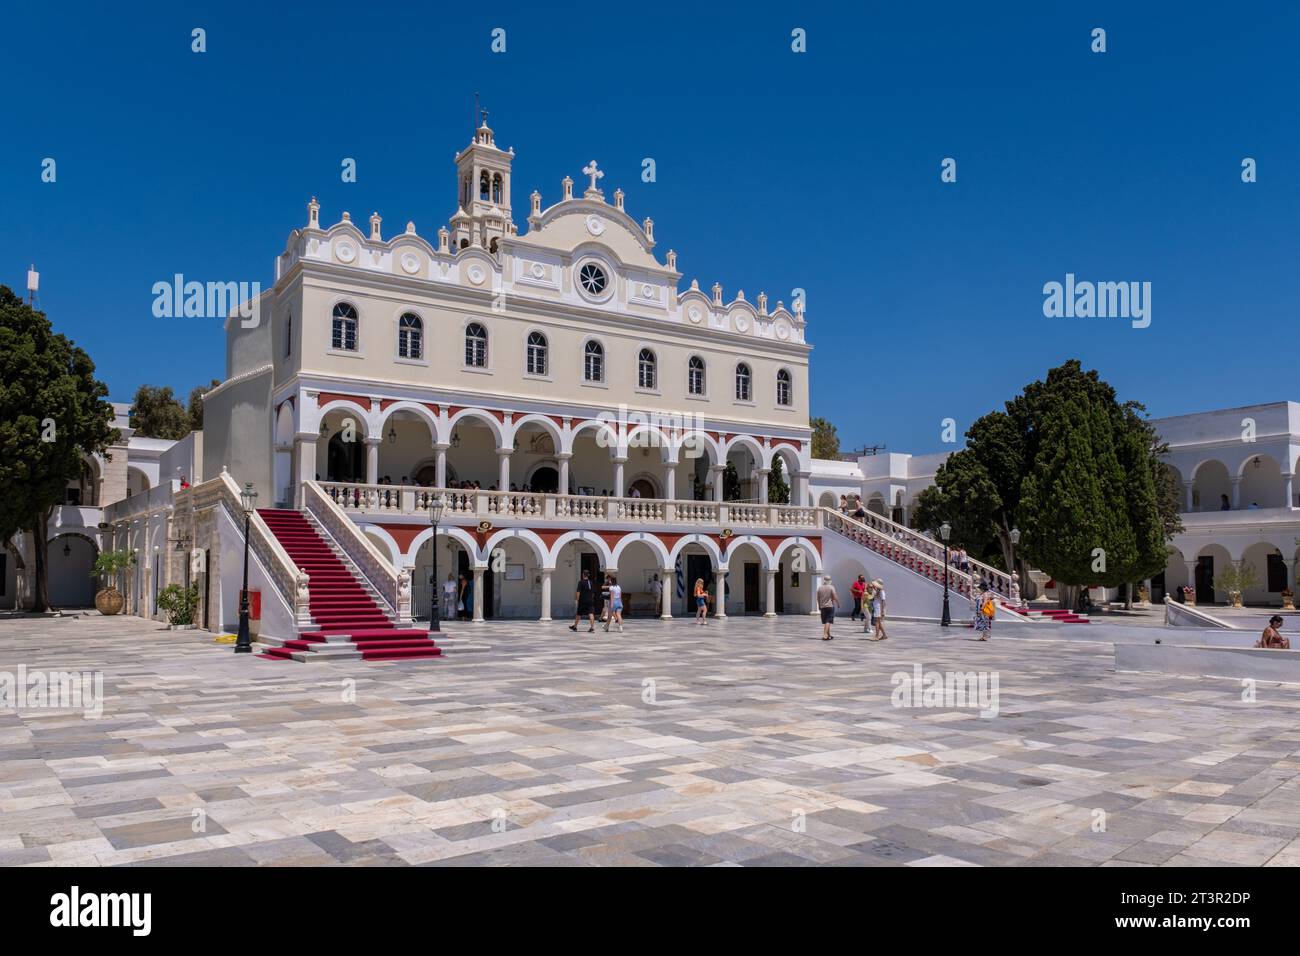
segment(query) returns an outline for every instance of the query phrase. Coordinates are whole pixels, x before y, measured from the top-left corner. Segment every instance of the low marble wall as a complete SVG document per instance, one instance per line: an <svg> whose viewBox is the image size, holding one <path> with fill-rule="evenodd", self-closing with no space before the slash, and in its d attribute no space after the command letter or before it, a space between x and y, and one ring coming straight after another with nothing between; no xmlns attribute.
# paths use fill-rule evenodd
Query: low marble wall
<svg viewBox="0 0 1300 956"><path fill-rule="evenodd" d="M1300 683L1300 650L1282 650L1201 645L1180 645L1150 642L1115 644L1116 671L1133 671L1192 676L1220 677L1238 679L1247 678L1265 682Z"/></svg>

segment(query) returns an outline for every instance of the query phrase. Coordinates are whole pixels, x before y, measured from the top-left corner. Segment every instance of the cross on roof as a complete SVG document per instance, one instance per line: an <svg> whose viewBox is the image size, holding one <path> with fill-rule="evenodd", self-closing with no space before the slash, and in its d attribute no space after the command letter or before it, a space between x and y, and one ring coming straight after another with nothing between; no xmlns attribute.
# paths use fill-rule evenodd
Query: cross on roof
<svg viewBox="0 0 1300 956"><path fill-rule="evenodd" d="M597 180L604 177L604 172L599 170L594 158L588 165L582 169L582 173L590 177L591 181L590 188L591 192L597 190Z"/></svg>

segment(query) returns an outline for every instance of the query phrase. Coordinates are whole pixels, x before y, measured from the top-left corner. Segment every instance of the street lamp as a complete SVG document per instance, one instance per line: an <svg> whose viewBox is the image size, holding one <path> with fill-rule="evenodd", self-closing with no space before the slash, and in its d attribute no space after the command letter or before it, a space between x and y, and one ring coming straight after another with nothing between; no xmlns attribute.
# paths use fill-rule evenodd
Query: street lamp
<svg viewBox="0 0 1300 956"><path fill-rule="evenodd" d="M248 577L249 555L249 543L251 515L255 511L257 494L253 489L253 484L248 482L241 493L241 504L245 519L245 543L243 573L243 587L241 593L239 627L234 653L252 653L249 629Z"/></svg>
<svg viewBox="0 0 1300 956"><path fill-rule="evenodd" d="M1016 570L1015 549L1020 540L1021 534L1017 527L1013 527L1009 534L1011 546L1011 551L1010 555L1011 561L1011 567L1009 570L1013 577L1013 583L1016 579Z"/></svg>
<svg viewBox="0 0 1300 956"><path fill-rule="evenodd" d="M951 526L945 520L940 527L939 532L944 545L944 580L943 603L941 622L941 626L947 627L951 624L949 601L949 578L950 574L949 555L949 548L948 544L951 532Z"/></svg>
<svg viewBox="0 0 1300 956"><path fill-rule="evenodd" d="M435 496L431 496L428 507L429 519L434 532L431 541L432 563L432 577L431 612L429 630L433 632L440 632L440 583L438 579L437 554L437 536L438 526L445 510L446 504L444 496L440 494Z"/></svg>

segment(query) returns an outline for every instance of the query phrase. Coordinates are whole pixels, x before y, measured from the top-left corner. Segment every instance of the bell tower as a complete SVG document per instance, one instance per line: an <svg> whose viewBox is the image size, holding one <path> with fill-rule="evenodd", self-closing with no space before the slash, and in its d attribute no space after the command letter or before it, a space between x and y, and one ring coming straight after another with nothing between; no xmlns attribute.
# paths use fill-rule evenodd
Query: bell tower
<svg viewBox="0 0 1300 956"><path fill-rule="evenodd" d="M516 234L517 230L511 218L510 189L511 166L514 150L502 151L495 145L493 131L487 124L488 110L479 109L480 121L470 145L457 154L457 212L450 221L452 250L478 246L495 253L499 238Z"/></svg>

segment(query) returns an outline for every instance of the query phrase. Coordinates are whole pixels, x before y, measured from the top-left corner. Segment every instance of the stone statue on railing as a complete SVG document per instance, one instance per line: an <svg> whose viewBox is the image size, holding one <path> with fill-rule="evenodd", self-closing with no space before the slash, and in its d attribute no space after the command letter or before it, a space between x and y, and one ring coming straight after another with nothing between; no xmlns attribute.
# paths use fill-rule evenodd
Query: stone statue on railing
<svg viewBox="0 0 1300 956"><path fill-rule="evenodd" d="M412 595L410 571L406 568L399 568L397 575L396 604L397 615L399 623L409 622L411 618ZM434 582L435 588L438 582Z"/></svg>
<svg viewBox="0 0 1300 956"><path fill-rule="evenodd" d="M296 623L301 626L311 624L309 583L310 577L307 572L299 570L296 577L294 591L294 614Z"/></svg>
<svg viewBox="0 0 1300 956"><path fill-rule="evenodd" d="M1018 573L1012 572L1011 576L1010 591L1010 601L1013 606L1020 607L1022 603L1020 593L1019 578Z"/></svg>

